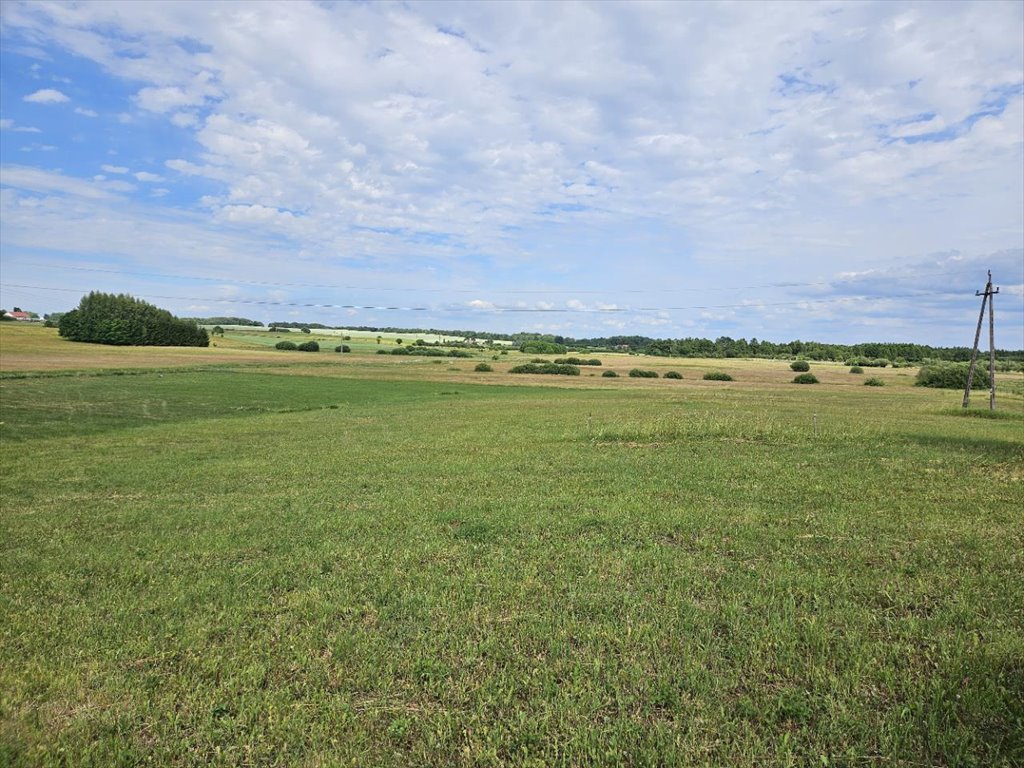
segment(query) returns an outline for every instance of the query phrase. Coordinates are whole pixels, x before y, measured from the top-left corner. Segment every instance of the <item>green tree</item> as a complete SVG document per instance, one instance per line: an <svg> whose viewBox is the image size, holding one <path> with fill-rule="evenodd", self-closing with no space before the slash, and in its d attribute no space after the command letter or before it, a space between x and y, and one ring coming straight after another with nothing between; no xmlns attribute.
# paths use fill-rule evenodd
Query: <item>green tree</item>
<svg viewBox="0 0 1024 768"><path fill-rule="evenodd" d="M118 295L93 292L82 298L77 308L66 313L59 320L59 334L68 340L116 345L157 346L209 346L209 337L206 331L198 327L195 322L174 317L170 312L125 294Z"/></svg>

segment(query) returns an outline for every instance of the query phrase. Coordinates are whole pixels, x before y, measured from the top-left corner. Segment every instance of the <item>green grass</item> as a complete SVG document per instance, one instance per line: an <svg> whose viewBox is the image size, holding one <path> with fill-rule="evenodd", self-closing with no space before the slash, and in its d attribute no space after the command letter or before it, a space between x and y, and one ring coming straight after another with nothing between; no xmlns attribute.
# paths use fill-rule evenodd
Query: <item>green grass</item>
<svg viewBox="0 0 1024 768"><path fill-rule="evenodd" d="M1024 762L1024 440L1019 399L1003 402L1005 418L961 418L956 393L906 388L752 386L649 389L612 379L607 388L517 387L274 374L237 369L123 376L46 377L0 381L3 449L0 566L0 764L11 765L880 765L1013 766Z"/></svg>

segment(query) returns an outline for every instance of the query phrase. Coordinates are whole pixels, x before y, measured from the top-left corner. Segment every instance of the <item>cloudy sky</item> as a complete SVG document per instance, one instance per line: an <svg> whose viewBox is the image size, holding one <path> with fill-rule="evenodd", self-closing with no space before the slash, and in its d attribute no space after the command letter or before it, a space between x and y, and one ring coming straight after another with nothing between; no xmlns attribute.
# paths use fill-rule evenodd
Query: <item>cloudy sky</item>
<svg viewBox="0 0 1024 768"><path fill-rule="evenodd" d="M998 346L1024 348L1024 4L1018 2L594 3L17 2L4 0L0 49L0 304L45 312L69 309L87 290L126 291L183 315L232 315L333 324L546 331L565 335L735 336L844 342L901 340L969 346L988 268L1002 290L996 304Z"/></svg>

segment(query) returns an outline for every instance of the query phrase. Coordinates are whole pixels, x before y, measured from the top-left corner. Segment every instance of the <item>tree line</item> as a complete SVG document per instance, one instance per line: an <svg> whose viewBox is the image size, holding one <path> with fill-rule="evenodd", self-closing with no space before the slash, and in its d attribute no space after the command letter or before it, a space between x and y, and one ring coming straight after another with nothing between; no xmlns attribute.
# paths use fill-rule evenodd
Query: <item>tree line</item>
<svg viewBox="0 0 1024 768"><path fill-rule="evenodd" d="M77 308L63 314L59 322L59 335L72 341L119 345L150 346L194 346L205 347L209 345L209 335L193 321L176 318L170 312L125 294L116 295L97 292L92 292L83 298Z"/></svg>

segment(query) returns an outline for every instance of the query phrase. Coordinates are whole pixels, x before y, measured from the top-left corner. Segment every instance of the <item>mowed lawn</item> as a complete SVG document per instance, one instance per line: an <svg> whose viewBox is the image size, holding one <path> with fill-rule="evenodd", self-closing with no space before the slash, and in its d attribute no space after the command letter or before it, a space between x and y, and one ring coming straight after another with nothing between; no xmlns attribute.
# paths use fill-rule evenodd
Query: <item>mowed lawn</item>
<svg viewBox="0 0 1024 768"><path fill-rule="evenodd" d="M849 385L838 367L817 386L793 386L769 364L737 362L731 370L764 372L733 384L694 381L685 361L628 359L621 365L681 369L684 382L557 378L558 387L497 372L474 376L471 361L406 363L366 355L345 365L230 369L0 380L0 526L0 765L245 765L687 765L1012 766L1024 763L1024 410L1020 395L1007 394L995 419L980 410L961 413L958 393L916 389L889 370L883 389Z"/></svg>

